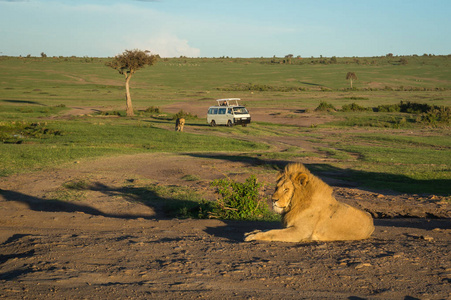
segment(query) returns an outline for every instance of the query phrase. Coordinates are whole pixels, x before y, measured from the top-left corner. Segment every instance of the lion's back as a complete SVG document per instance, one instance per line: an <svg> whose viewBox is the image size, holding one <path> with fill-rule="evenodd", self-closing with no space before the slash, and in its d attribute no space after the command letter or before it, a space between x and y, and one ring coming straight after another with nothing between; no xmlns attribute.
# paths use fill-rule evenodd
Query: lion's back
<svg viewBox="0 0 451 300"><path fill-rule="evenodd" d="M312 236L312 240L330 241L337 240L359 240L368 238L373 233L375 229L371 215L369 213L353 207L347 204L343 203L337 201L336 206L332 208L329 214L325 214L324 218L321 222L320 220L321 226L317 226Z"/></svg>

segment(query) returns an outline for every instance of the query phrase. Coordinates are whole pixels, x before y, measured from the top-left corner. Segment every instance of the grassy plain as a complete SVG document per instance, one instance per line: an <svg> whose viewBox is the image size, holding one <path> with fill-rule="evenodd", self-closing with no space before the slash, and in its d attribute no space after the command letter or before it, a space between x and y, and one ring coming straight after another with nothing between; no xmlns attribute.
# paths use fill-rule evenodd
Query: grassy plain
<svg viewBox="0 0 451 300"><path fill-rule="evenodd" d="M106 117L100 114L91 116L61 117L72 107L94 107L100 111L123 111L125 106L123 80L120 74L104 65L108 59L92 58L22 58L0 57L0 133L3 141L0 145L0 176L29 171L57 164L96 156L146 152L216 152L221 151L254 158L287 160L306 156L328 158L328 165L310 165L313 169L361 183L373 188L415 193L432 193L450 195L451 171L451 136L449 123L433 126L416 122L418 114L369 112L343 112L321 113L331 117L332 122L310 127L257 122L246 128L211 128L205 125L204 114L188 123L198 128L195 134L179 134L173 131L171 114L163 115L142 112L148 107L195 101L206 108L217 98L241 97L249 108L288 109L293 113L284 117L298 118L300 110L312 112L322 102L329 102L337 108L353 103L370 108L407 101L447 107L451 106L451 56L409 56L405 65L399 57L339 58L335 64L329 58L305 59L293 59L291 64L283 63L284 58L186 58L162 59L155 65L138 71L131 81L133 105L139 114L134 118ZM280 149L263 140L270 136L307 138L314 146L313 152L293 145ZM351 90L345 78L348 71L355 72L358 78Z"/></svg>

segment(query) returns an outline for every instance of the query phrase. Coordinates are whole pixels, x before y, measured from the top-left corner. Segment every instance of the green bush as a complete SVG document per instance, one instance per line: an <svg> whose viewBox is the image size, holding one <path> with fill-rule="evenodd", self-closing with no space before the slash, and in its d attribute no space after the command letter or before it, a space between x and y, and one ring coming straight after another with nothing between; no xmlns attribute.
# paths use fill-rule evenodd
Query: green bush
<svg viewBox="0 0 451 300"><path fill-rule="evenodd" d="M121 116L124 114L120 112L115 110L111 110L113 111L101 111L99 114L102 116Z"/></svg>
<svg viewBox="0 0 451 300"><path fill-rule="evenodd" d="M243 84L239 83L241 84L235 84L225 87L218 87L217 90L224 91L257 91L264 92L268 91L277 92L284 92L301 91L305 91L306 89L302 87L284 86L275 86L263 84L252 84L254 83Z"/></svg>
<svg viewBox="0 0 451 300"><path fill-rule="evenodd" d="M40 139L44 138L47 136L53 136L62 135L62 131L50 129L51 128L46 127L46 123L42 124L38 122L26 122L0 122L0 142L8 144L21 144L24 140L33 138Z"/></svg>
<svg viewBox="0 0 451 300"><path fill-rule="evenodd" d="M381 105L375 108L374 110L377 112L400 112L400 108L399 104L394 104L390 105Z"/></svg>
<svg viewBox="0 0 451 300"><path fill-rule="evenodd" d="M400 59L399 63L402 65L407 65L408 64L408 60L407 59L403 57L403 58Z"/></svg>
<svg viewBox="0 0 451 300"><path fill-rule="evenodd" d="M387 105L382 105L378 106L375 110L378 112L399 112L417 114L425 113L429 111L434 108L439 108L437 107L433 107L429 105L424 103L422 104L408 101L406 102L400 101L400 103L399 104Z"/></svg>
<svg viewBox="0 0 451 300"><path fill-rule="evenodd" d="M160 108L158 107L151 106L144 110L144 112L149 113L161 113Z"/></svg>
<svg viewBox="0 0 451 300"><path fill-rule="evenodd" d="M409 101L404 103L402 100L399 105L400 109L401 112L417 114L426 113L432 109L433 107L430 106L430 105L423 103L423 104L412 102ZM434 107L434 108L438 108L439 107Z"/></svg>
<svg viewBox="0 0 451 300"><path fill-rule="evenodd" d="M358 100L369 100L369 98L367 97L352 96L350 96L352 97L346 97L343 99Z"/></svg>
<svg viewBox="0 0 451 300"><path fill-rule="evenodd" d="M211 213L211 217L222 219L235 220L276 220L277 216L269 210L267 203L259 197L259 189L262 185L257 182L256 176L252 175L244 183L240 183L227 178L213 181L210 185L217 188L217 193L222 197L217 200Z"/></svg>
<svg viewBox="0 0 451 300"><path fill-rule="evenodd" d="M350 104L344 105L343 104L341 111L346 112L355 112L366 111L370 109L361 106L355 103Z"/></svg>
<svg viewBox="0 0 451 300"><path fill-rule="evenodd" d="M321 111L319 112L329 111L327 112L334 111L332 112L336 111L336 109L333 105L326 102L320 102L319 106L314 110L316 111Z"/></svg>
<svg viewBox="0 0 451 300"><path fill-rule="evenodd" d="M197 117L197 115L193 115L190 113L185 112L182 110L181 109L178 113L173 116L173 118L174 120L179 118L190 119L196 119Z"/></svg>
<svg viewBox="0 0 451 300"><path fill-rule="evenodd" d="M435 127L439 124L451 125L451 109L448 107L438 107L440 108L435 107L426 112L421 115L420 121L423 123L434 126Z"/></svg>

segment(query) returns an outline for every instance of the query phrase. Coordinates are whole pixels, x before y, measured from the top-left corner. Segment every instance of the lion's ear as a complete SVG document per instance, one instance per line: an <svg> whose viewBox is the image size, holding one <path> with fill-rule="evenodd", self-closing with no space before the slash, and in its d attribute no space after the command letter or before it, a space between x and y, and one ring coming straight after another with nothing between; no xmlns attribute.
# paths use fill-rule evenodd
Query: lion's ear
<svg viewBox="0 0 451 300"><path fill-rule="evenodd" d="M295 175L294 182L297 183L298 183L303 186L306 186L309 180L308 175L304 173L299 173Z"/></svg>

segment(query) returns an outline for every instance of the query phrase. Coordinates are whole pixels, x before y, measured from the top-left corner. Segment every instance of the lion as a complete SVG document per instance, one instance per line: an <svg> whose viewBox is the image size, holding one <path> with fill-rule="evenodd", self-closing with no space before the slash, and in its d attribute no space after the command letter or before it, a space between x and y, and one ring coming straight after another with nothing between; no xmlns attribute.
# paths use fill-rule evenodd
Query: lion
<svg viewBox="0 0 451 300"><path fill-rule="evenodd" d="M175 131L178 131L183 132L183 130L185 123L185 119L183 118L177 118L176 120Z"/></svg>
<svg viewBox="0 0 451 300"><path fill-rule="evenodd" d="M374 231L373 219L369 213L363 211L336 200L332 194L333 189L313 174L301 163L293 163L286 166L283 172L278 175L276 188L272 198L274 211L282 215L283 229L264 231L257 230L245 234L245 241L261 240L266 241L297 242L324 241L353 240L360 240L368 238Z"/></svg>

